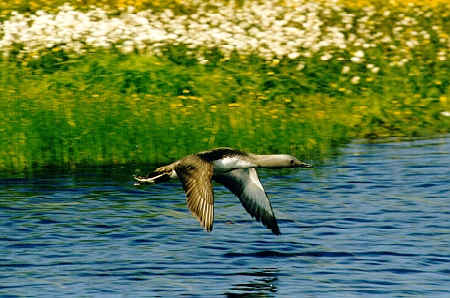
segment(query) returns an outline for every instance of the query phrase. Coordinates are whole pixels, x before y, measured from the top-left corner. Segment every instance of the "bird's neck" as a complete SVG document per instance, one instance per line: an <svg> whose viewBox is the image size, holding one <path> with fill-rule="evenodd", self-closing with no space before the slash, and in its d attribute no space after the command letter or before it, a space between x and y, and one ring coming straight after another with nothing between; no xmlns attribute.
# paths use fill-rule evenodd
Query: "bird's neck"
<svg viewBox="0 0 450 298"><path fill-rule="evenodd" d="M251 156L257 165L257 167L272 168L282 168L281 164L286 160L286 155L281 154L263 155L252 154Z"/></svg>

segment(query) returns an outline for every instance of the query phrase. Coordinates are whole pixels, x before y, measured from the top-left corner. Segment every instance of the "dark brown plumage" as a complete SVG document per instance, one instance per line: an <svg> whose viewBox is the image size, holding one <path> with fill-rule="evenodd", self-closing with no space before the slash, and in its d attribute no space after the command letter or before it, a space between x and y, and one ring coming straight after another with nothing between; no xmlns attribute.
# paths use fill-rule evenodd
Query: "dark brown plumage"
<svg viewBox="0 0 450 298"><path fill-rule="evenodd" d="M200 221L201 225L208 231L211 231L213 226L214 208L214 202L213 189L211 180L213 175L213 166L207 162L195 155L189 155L181 160L175 167L175 170L177 175L181 181L187 197L187 203L188 207L196 218Z"/></svg>

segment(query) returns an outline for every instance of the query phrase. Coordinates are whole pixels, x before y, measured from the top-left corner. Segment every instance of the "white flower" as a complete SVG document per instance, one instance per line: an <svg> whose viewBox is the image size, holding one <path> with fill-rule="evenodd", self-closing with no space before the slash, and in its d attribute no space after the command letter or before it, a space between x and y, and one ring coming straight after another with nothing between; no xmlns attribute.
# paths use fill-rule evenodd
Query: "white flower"
<svg viewBox="0 0 450 298"><path fill-rule="evenodd" d="M355 63L359 63L362 62L363 59L365 55L363 51L361 50L359 50L355 52L353 56L350 60Z"/></svg>
<svg viewBox="0 0 450 298"><path fill-rule="evenodd" d="M288 54L288 58L292 60L293 60L299 57L300 55L300 53L296 52L292 52Z"/></svg>
<svg viewBox="0 0 450 298"><path fill-rule="evenodd" d="M350 59L352 62L359 63L363 60L361 58L357 57L353 57Z"/></svg>
<svg viewBox="0 0 450 298"><path fill-rule="evenodd" d="M350 67L348 66L344 66L342 70L342 73L345 74L349 73L350 69Z"/></svg>
<svg viewBox="0 0 450 298"><path fill-rule="evenodd" d="M359 76L355 76L353 77L352 78L350 82L352 82L350 83L357 85L355 84L359 84L360 80L360 77Z"/></svg>
<svg viewBox="0 0 450 298"><path fill-rule="evenodd" d="M406 44L409 48L413 48L419 45L418 41L414 39L413 39L406 41Z"/></svg>
<svg viewBox="0 0 450 298"><path fill-rule="evenodd" d="M327 61L330 60L333 56L329 53L325 53L324 55L319 58L323 61Z"/></svg>
<svg viewBox="0 0 450 298"><path fill-rule="evenodd" d="M299 63L296 68L299 72L300 71L304 69L305 65L304 63Z"/></svg>
<svg viewBox="0 0 450 298"><path fill-rule="evenodd" d="M446 61L448 59L446 51L442 49L442 50L439 51L437 55L438 56L438 60L441 61Z"/></svg>
<svg viewBox="0 0 450 298"><path fill-rule="evenodd" d="M363 51L361 50L359 50L354 53L354 57L363 58L365 55Z"/></svg>

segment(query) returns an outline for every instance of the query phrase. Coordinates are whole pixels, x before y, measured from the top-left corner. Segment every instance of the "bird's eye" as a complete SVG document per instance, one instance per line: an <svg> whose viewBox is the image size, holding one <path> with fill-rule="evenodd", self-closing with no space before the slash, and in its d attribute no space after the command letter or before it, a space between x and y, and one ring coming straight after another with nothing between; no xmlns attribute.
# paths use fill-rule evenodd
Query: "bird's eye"
<svg viewBox="0 0 450 298"><path fill-rule="evenodd" d="M293 165L294 164L294 160L290 160L290 164Z"/></svg>

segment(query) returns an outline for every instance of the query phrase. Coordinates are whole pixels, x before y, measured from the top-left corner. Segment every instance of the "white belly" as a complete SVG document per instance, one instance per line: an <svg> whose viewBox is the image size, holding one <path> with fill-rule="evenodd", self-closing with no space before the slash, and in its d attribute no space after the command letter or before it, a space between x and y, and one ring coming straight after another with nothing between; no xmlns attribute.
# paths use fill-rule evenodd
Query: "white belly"
<svg viewBox="0 0 450 298"><path fill-rule="evenodd" d="M256 167L256 165L246 160L242 159L238 157L227 157L214 161L213 164L215 170L220 170L224 171L233 169L242 168L251 168Z"/></svg>

